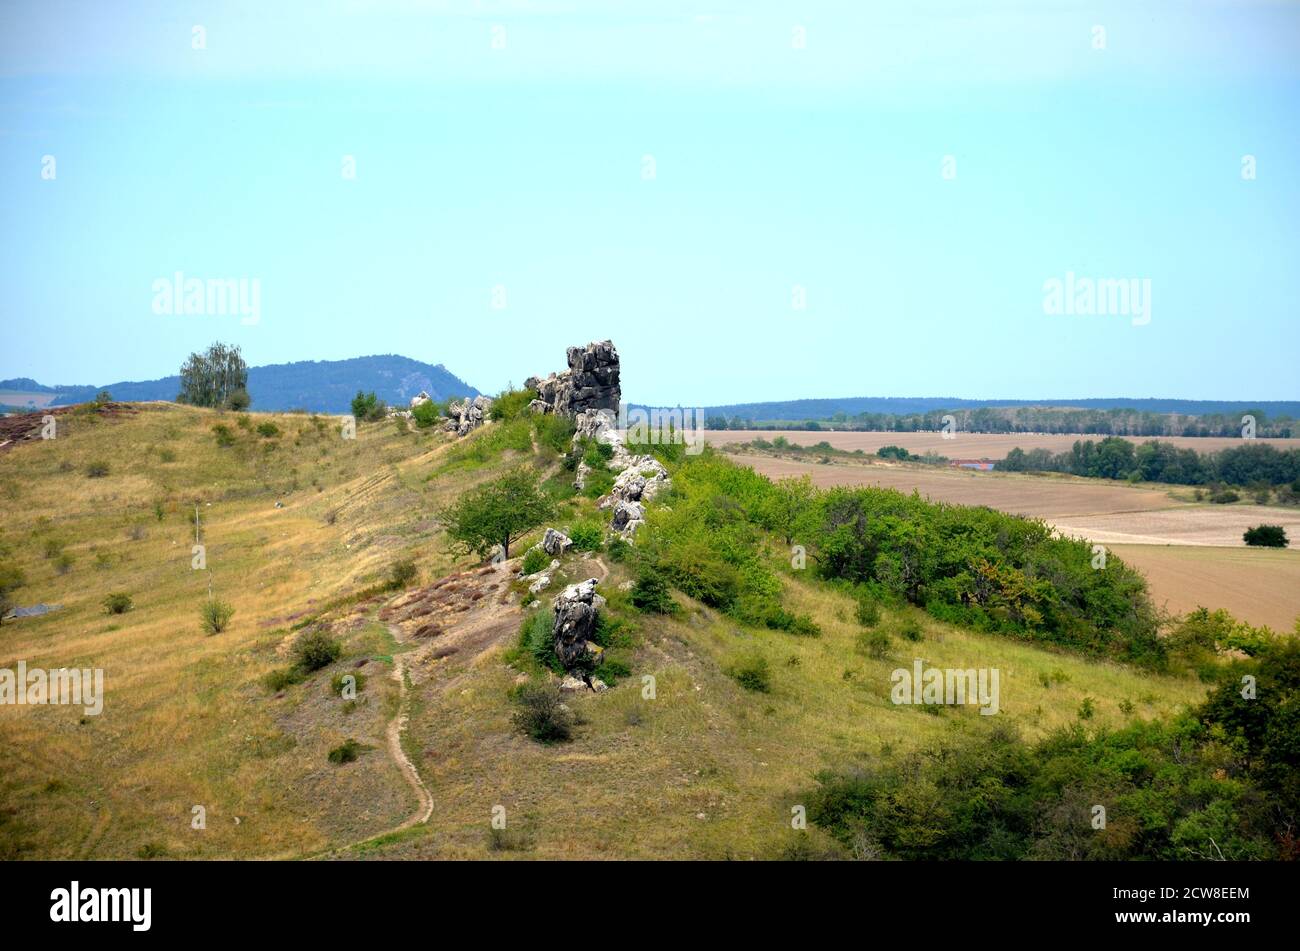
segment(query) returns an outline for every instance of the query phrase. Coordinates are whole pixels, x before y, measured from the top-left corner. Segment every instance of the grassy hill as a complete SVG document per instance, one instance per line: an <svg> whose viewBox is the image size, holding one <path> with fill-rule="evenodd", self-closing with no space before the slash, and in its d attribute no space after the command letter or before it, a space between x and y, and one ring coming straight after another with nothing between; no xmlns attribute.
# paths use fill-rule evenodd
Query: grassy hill
<svg viewBox="0 0 1300 951"><path fill-rule="evenodd" d="M572 743L542 746L515 729L513 690L537 672L516 649L525 595L512 579L518 560L493 570L450 555L433 513L458 494L516 464L533 463L554 488L568 482L556 454L525 420L493 424L460 441L391 421L360 426L355 442L342 439L334 421L301 414L226 414L176 405L150 405L111 420L88 410L62 416L58 439L17 446L0 457L0 547L27 575L16 601L61 604L58 612L0 625L0 665L103 667L106 679L105 710L97 718L65 706L0 706L0 741L7 753L0 784L0 858L387 856L438 857L776 857L796 842L789 818L819 771L848 764L884 765L945 737L974 735L983 720L974 709L899 707L889 702L889 671L918 657L940 667L999 667L1003 717L1032 739L1073 721L1085 697L1093 698L1095 727L1169 715L1203 699L1205 685L947 625L911 607L887 607L880 625L893 631L914 620L921 639L876 659L864 653L850 595L776 566L789 609L816 619L819 638L751 627L679 593L676 616L642 615L627 602L628 568L608 553L569 554L543 600L566 581L596 576L622 629L619 651L631 674L605 693L576 695L567 701L580 719ZM340 641L342 657L297 683L267 686L266 676L291 664L295 642L316 630ZM746 691L726 672L737 660L763 656L772 674L769 692ZM207 636L198 620L209 585L236 610L227 630ZM596 516L593 499L558 490L561 527ZM415 559L419 576L402 591L384 590L390 567L404 556ZM330 681L344 672L363 675L364 687L351 704L334 694ZM196 503L210 573L190 568ZM401 760L411 763L433 804L428 823L417 822L423 803ZM100 603L111 591L130 594L134 609L111 616ZM327 756L350 738L361 746L356 762L332 765ZM497 806L505 808L507 830L490 829ZM206 829L192 828L195 806L205 809ZM645 676L654 677L654 700L643 696ZM431 616L439 633L420 635Z"/></svg>

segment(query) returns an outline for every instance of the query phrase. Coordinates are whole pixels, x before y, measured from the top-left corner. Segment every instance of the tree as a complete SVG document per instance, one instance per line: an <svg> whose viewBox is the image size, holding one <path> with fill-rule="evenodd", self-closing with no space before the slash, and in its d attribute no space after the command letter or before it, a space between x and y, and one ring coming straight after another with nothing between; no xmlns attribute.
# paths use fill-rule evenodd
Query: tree
<svg viewBox="0 0 1300 951"><path fill-rule="evenodd" d="M816 491L808 475L797 477L787 477L777 482L765 515L767 527L783 536L787 545L792 544L796 535L811 527L808 523L816 504Z"/></svg>
<svg viewBox="0 0 1300 951"><path fill-rule="evenodd" d="M519 468L493 481L463 494L450 507L438 514L448 534L464 551L485 557L499 544L504 557L508 558L510 544L540 524L553 513L553 502L540 489L532 472L526 468Z"/></svg>
<svg viewBox="0 0 1300 951"><path fill-rule="evenodd" d="M205 353L192 353L180 369L181 389L176 402L212 408L227 408L238 402L240 408L246 408L251 402L247 393L247 366L238 347L232 347L218 342L211 345Z"/></svg>
<svg viewBox="0 0 1300 951"><path fill-rule="evenodd" d="M1288 546L1288 538L1283 527L1275 525L1260 525L1248 529L1243 535L1243 539L1248 546L1284 548Z"/></svg>
<svg viewBox="0 0 1300 951"><path fill-rule="evenodd" d="M359 421L371 421L382 419L387 413L387 407L385 402L377 397L373 391L367 394L359 390L351 402L352 415Z"/></svg>

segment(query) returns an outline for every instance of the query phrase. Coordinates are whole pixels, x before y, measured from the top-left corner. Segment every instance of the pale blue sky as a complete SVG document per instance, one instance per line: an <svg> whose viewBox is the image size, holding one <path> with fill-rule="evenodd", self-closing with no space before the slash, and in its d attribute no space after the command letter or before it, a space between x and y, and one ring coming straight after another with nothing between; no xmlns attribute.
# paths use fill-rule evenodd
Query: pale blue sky
<svg viewBox="0 0 1300 951"><path fill-rule="evenodd" d="M217 338L241 344L251 364L396 352L445 366L485 391L561 365L565 345L611 336L622 351L629 400L684 405L842 395L1296 399L1300 308L1300 3L1204 2L591 3L587 2L75 3L45 1L0 6L0 218L3 228L0 376L95 384L173 374L185 355ZM153 314L152 281L180 271L191 277L260 279L262 318ZM1066 275L1151 280L1151 319L1044 314L1043 283ZM793 285L806 287L807 310L791 309ZM1256 156L1257 179L1242 180L1245 154ZM56 157L56 179L41 179L43 156ZM192 49L192 26L205 27L207 49ZM341 175L344 155L356 156L356 180ZM506 288L506 308L491 307L496 284ZM654 156L656 177L643 179L643 156ZM941 175L946 155L956 158L956 179Z"/></svg>

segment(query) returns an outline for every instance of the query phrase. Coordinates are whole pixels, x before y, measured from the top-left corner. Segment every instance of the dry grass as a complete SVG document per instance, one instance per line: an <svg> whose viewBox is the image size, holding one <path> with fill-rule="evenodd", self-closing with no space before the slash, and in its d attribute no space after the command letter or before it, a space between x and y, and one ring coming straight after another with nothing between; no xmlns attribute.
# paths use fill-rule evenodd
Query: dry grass
<svg viewBox="0 0 1300 951"><path fill-rule="evenodd" d="M252 424L272 418L284 434L268 440L237 426L234 414L154 404L127 421L62 416L58 439L21 446L5 453L0 486L1 543L17 557L29 581L16 595L20 603L57 602L62 610L0 627L0 665L101 667L105 672L105 708L97 718L69 706L0 707L0 744L8 751L0 786L0 854L90 858L132 856L145 843L157 843L176 856L296 855L383 829L410 811L410 793L392 762L380 751L342 769L327 765L325 753L349 735L381 749L392 683L377 668L391 663L392 643L360 615L339 617L332 627L345 645L347 665L370 656L368 686L350 714L328 690L330 668L276 700L259 683L266 671L288 663L283 656L293 621L338 598L377 583L397 556L415 557L426 579L442 574L453 564L431 522L430 511L458 490L458 484L423 481L445 444L443 435L399 434L390 422L361 426L356 441L343 440L332 418L318 428L307 415L252 414ZM201 633L198 612L207 594L208 572L191 570L192 527L186 518L197 498L214 590L236 608L230 628L213 638ZM99 602L110 591L130 592L136 607L122 616L106 616ZM61 539L74 561L65 575L43 554L47 539ZM230 425L240 443L218 449L211 425ZM87 480L83 467L92 459L109 463L108 477ZM206 832L189 828L194 804L207 810Z"/></svg>
<svg viewBox="0 0 1300 951"><path fill-rule="evenodd" d="M512 729L507 694L520 675L502 660L513 633L472 659L451 657L432 673L411 726L413 753L435 792L434 822L368 852L375 857L430 858L504 857L490 848L489 821L495 806L505 807L508 824L528 846L514 855L539 858L774 858L791 842L790 811L821 768L898 756L950 733L969 729L980 716L973 708L930 712L889 702L890 672L918 657L938 667L997 667L1001 673L1002 712L1031 737L1072 722L1085 695L1096 701L1095 725L1120 725L1130 717L1163 716L1200 700L1205 689L1193 681L1164 677L954 629L918 613L886 611L881 623L887 631L911 614L926 632L918 644L895 638L892 658L871 660L855 649L860 630L849 598L819 586L790 581L792 609L814 613L825 627L820 639L745 630L707 609L691 604L679 620L644 619L633 677L603 695L581 694L568 701L584 721L571 744L540 746ZM747 693L722 671L734 657L756 653L766 657L774 676L771 693ZM643 699L641 676L655 677L655 700ZM1135 705L1131 715L1121 711L1124 700ZM616 571L606 583L614 587L622 576Z"/></svg>
<svg viewBox="0 0 1300 951"><path fill-rule="evenodd" d="M219 450L210 431L216 414L184 407L152 406L115 423L71 417L55 442L21 446L5 454L0 484L1 539L28 573L18 601L61 603L60 612L0 627L0 665L103 667L108 681L103 715L83 718L79 707L1 707L0 854L9 857L129 858L151 843L180 858L308 856L374 837L410 816L416 800L384 748L384 729L397 709L392 655L415 649L406 750L435 798L430 824L371 841L348 855L461 857L739 857L776 855L788 840L790 810L817 770L852 759L894 756L973 722L974 710L929 713L888 703L889 671L919 656L938 666L997 666L1002 672L1002 713L1033 736L1071 719L1084 694L1097 699L1097 723L1122 723L1121 701L1132 701L1137 717L1167 713L1200 697L1200 686L953 629L922 618L926 639L916 646L895 638L895 660L870 660L855 650L858 627L845 597L792 579L789 600L794 610L814 612L826 631L820 639L744 630L709 610L689 605L678 620L642 619L633 677L608 692L569 701L584 720L571 744L542 747L515 731L508 692L520 676L502 658L517 636L518 614L498 610L481 626L469 610L462 628L415 638L417 598L378 597L332 610L325 622L345 648L344 660L273 697L260 682L267 671L287 665L294 627L337 600L376 584L397 556L415 557L426 585L455 567L429 515L434 508L510 459L428 480L447 444L441 435L398 434L389 422L362 427L354 444L291 413L273 417L284 433L273 448L239 428L240 446ZM214 587L237 611L227 632L203 636L197 619L208 577L189 568L192 531L184 513L199 498ZM765 655L775 675L771 694L748 694L722 671L737 653ZM329 690L330 673L355 669L368 677L360 702L349 711ZM328 750L350 737L373 748L345 767L326 763ZM74 566L61 575L43 550L47 539L64 539ZM135 609L110 618L98 604L108 591L128 591ZM511 834L491 848L489 822L493 805L505 806ZM87 480L83 465L99 458L110 464L108 477ZM574 557L565 568L572 578L594 573L590 563ZM207 808L207 830L190 829L193 805ZM656 677L656 699L642 699L641 675ZM378 615L392 601L390 619L400 642ZM482 600L500 607L501 585ZM624 578L616 565L605 590ZM438 651L443 636L458 649Z"/></svg>

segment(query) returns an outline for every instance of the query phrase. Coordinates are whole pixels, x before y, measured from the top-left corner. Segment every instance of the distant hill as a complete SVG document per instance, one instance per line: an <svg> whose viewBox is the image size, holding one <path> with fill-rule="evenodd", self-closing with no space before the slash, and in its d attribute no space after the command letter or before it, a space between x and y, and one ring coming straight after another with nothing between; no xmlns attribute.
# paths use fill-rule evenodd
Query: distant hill
<svg viewBox="0 0 1300 951"><path fill-rule="evenodd" d="M454 396L476 396L480 392L441 366L427 364L402 356L389 354L330 361L303 361L249 368L248 385L254 410L277 411L300 409L317 412L338 413L349 411L351 400L358 390L373 391L390 404L403 405L422 390L438 401ZM124 381L102 385L43 385L25 377L0 381L0 391L18 394L55 394L47 405L56 406L88 401L102 390L108 390L116 401L174 400L179 390L179 376L171 376L160 379L140 382Z"/></svg>
<svg viewBox="0 0 1300 951"><path fill-rule="evenodd" d="M923 413L937 410L970 409L985 407L1041 407L1095 409L1132 409L1141 412L1191 415L1230 414L1253 409L1263 411L1271 418L1281 416L1300 417L1300 401L1211 401L1168 399L1140 399L1118 398L1015 400L1003 399L976 400L948 397L852 397L761 402L705 407L706 416L738 417L754 420L826 420L841 412L851 416L866 412L900 414Z"/></svg>

